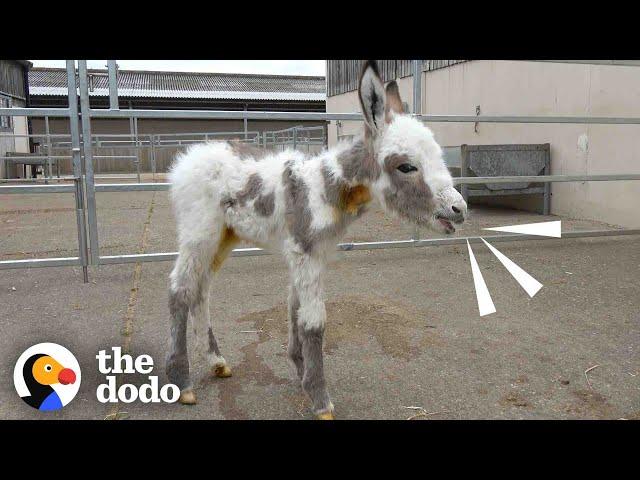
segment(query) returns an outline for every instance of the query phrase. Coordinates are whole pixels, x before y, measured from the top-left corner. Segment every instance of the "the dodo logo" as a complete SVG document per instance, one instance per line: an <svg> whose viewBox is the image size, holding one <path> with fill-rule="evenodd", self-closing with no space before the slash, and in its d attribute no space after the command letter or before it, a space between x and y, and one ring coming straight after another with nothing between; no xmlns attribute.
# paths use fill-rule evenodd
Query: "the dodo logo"
<svg viewBox="0 0 640 480"><path fill-rule="evenodd" d="M29 348L18 358L14 370L14 385L19 395L27 404L36 409L43 411L58 410L67 405L76 395L80 386L81 374L78 362L72 353L64 347L54 343L40 343Z"/></svg>

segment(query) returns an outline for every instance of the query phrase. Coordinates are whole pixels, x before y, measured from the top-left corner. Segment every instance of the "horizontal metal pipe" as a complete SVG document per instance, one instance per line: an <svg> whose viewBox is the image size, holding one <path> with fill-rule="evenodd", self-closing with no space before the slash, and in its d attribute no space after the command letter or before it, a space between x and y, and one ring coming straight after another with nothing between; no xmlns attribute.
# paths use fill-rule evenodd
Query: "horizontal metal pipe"
<svg viewBox="0 0 640 480"><path fill-rule="evenodd" d="M139 254L106 256L100 256L99 260L99 264L114 264L161 261L172 261L176 259L179 254L176 252L168 252L164 253ZM256 256L271 255L272 253L260 248L245 248L241 249L234 249L230 255L236 257L249 256Z"/></svg>
<svg viewBox="0 0 640 480"><path fill-rule="evenodd" d="M80 265L81 263L79 257L59 257L57 258L31 259L4 261L0 261L0 270L7 269L35 268L44 267L50 267L71 266Z"/></svg>
<svg viewBox="0 0 640 480"><path fill-rule="evenodd" d="M500 235L494 235L466 237L457 237L430 239L390 241L346 243L337 244L337 250L342 251L370 250L394 248L404 248L438 246L465 244L467 240L471 242L481 242L480 238L493 242L536 240L560 240L552 237L543 237L531 235L513 234L504 234ZM177 258L178 252L105 256L100 256L100 264L113 264L160 261L172 261ZM574 238L631 235L640 235L640 229L618 230L594 230L563 232L561 238ZM272 255L270 251L258 248L233 249L231 256L238 257Z"/></svg>
<svg viewBox="0 0 640 480"><path fill-rule="evenodd" d="M4 156L0 157L0 160L8 160L14 163L22 163L22 160L30 161L37 160L47 160L48 158L55 159L69 159L73 157L70 155L48 155L44 154L39 156Z"/></svg>
<svg viewBox="0 0 640 480"><path fill-rule="evenodd" d="M95 187L96 192L112 192L135 191L162 191L169 190L171 183L133 183L131 184L96 184Z"/></svg>
<svg viewBox="0 0 640 480"><path fill-rule="evenodd" d="M535 182L539 183L550 182L602 181L640 180L640 174L613 174L609 175L562 175L540 176L509 176L487 177L453 177L454 184L480 184L493 183L502 184L526 182ZM170 189L170 183L133 183L131 184L102 184L96 185L96 191L103 192L132 191L162 191Z"/></svg>
<svg viewBox="0 0 640 480"><path fill-rule="evenodd" d="M599 65L622 66L640 66L640 61L636 60L526 60L531 61L553 63L583 64L592 65Z"/></svg>
<svg viewBox="0 0 640 480"><path fill-rule="evenodd" d="M373 250L378 249L441 246L461 244L465 244L467 240L471 242L480 242L480 236L472 237L458 237L431 239L393 241L371 242L343 243L337 245L338 251ZM67 257L65 258L33 259L6 261L0 261L0 269L9 269L80 265L80 259L76 257ZM117 264L162 261L174 261L177 257L177 252L105 256L99 257L99 264L103 265L110 264ZM563 232L561 238L582 238L607 236L640 235L640 229L622 229L618 230L595 230ZM486 241L497 242L535 240L561 240L555 238L516 234L482 236ZM233 249L231 256L238 257L270 255L273 254L267 250L256 248Z"/></svg>
<svg viewBox="0 0 640 480"><path fill-rule="evenodd" d="M155 137L159 139L166 137L172 137L170 138L185 136L226 136L224 135L233 136L244 136L245 132L243 131L220 131L218 132L203 132L181 133L168 133L156 134ZM256 136L260 133L257 131L248 131L247 134L251 136Z"/></svg>
<svg viewBox="0 0 640 480"><path fill-rule="evenodd" d="M318 121L337 120L362 120L362 115L358 113L287 112L233 111L181 110L131 110L91 109L89 115L94 118L166 118L224 119L275 120L314 120ZM414 115L414 117L426 122L481 123L555 123L578 124L640 124L640 117L585 117L563 116L484 116L462 115ZM0 116L35 116L66 117L70 115L68 108L17 108L0 108Z"/></svg>
<svg viewBox="0 0 640 480"><path fill-rule="evenodd" d="M454 184L483 184L490 183L503 184L525 182L535 182L539 183L550 182L604 181L640 180L640 174L614 174L610 175L562 175L540 176L513 176L491 177L457 177L453 179ZM97 192L151 191L165 191L170 189L170 183L133 183L129 184L97 184L95 188ZM70 185L18 185L4 186L0 185L0 194L5 193L56 193L73 191L74 187Z"/></svg>
<svg viewBox="0 0 640 480"><path fill-rule="evenodd" d="M548 123L555 124L640 124L640 117L585 117L563 116L483 116L461 115L421 115L415 117L425 122L441 123L439 122L458 123L534 123L544 124Z"/></svg>
<svg viewBox="0 0 640 480"><path fill-rule="evenodd" d="M68 108L23 108L19 107L5 108L0 108L0 116L31 116L42 117L46 116L53 117L70 117L70 112Z"/></svg>
<svg viewBox="0 0 640 480"><path fill-rule="evenodd" d="M492 183L501 184L529 182L541 183L552 182L571 182L594 181L608 181L631 180L640 180L640 174L611 174L607 175L563 175L531 176L507 176L485 177L453 177L454 184L465 184L463 185Z"/></svg>
<svg viewBox="0 0 640 480"><path fill-rule="evenodd" d="M91 117L100 118L185 118L208 119L238 119L261 120L314 120L318 121L335 120L362 120L363 116L359 113L286 112L246 111L183 110L140 110L136 109L124 110L93 109L89 111ZM588 117L566 116L486 116L464 115L412 115L416 118L426 122L481 123L557 123L580 124L640 124L640 117Z"/></svg>
<svg viewBox="0 0 640 480"><path fill-rule="evenodd" d="M0 185L0 195L5 194L34 194L57 193L75 192L75 185L71 184L59 184L57 185Z"/></svg>

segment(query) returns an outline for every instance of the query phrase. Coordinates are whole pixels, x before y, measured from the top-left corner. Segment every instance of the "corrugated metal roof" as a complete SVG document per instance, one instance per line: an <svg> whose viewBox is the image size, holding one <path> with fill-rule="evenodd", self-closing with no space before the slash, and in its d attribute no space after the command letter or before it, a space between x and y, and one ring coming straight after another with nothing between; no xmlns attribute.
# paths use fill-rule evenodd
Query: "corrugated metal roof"
<svg viewBox="0 0 640 480"><path fill-rule="evenodd" d="M325 77L266 75L140 71L120 70L118 74L118 88L120 97L139 98L178 98L211 99L267 100L312 101L326 101ZM29 73L29 82L30 94L34 96L67 96L66 69L34 68ZM107 70L89 70L90 82L90 96L109 96Z"/></svg>

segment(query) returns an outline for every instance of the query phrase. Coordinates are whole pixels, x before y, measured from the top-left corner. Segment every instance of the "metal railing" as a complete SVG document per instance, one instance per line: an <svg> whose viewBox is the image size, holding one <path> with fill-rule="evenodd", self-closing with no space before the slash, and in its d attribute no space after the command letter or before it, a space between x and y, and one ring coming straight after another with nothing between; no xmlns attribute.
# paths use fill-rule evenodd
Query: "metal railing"
<svg viewBox="0 0 640 480"><path fill-rule="evenodd" d="M93 141L82 143L78 125L82 119L82 138L91 138L91 118L128 118L133 121L139 118L194 119L309 120L363 120L360 113L268 112L242 111L118 109L115 61L109 61L110 109L92 109L89 105L86 61L79 60L79 79L80 115L78 111L78 97L76 89L75 61L67 61L67 73L69 89L69 108L0 108L0 115L18 116L59 117L70 118L71 150L73 162L73 185L0 185L0 194L63 193L75 193L79 256L73 257L0 261L0 269L77 265L82 266L85 283L88 279L87 265L119 264L123 263L173 260L177 252L100 256L99 247L95 192L152 191L167 191L170 185L165 183L95 184L93 168ZM426 115L414 112L413 116L425 122L536 123L610 124L617 125L640 124L640 117L589 117ZM640 180L640 174L612 174L608 175L550 175L544 176L458 177L453 180L457 184L509 183L530 182L541 183L599 181ZM337 245L338 250L345 251L460 244L468 240L479 241L479 237L462 237L431 239L420 239L414 234L414 239L404 240L342 243ZM598 230L563 232L563 238L572 238L640 234L640 229ZM541 239L530 235L506 234L484 238L493 241L507 241ZM266 255L270 253L260 248L233 249L232 256ZM416 86L414 96L420 98ZM414 78L414 82L421 82L419 76ZM135 146L142 145L139 138Z"/></svg>

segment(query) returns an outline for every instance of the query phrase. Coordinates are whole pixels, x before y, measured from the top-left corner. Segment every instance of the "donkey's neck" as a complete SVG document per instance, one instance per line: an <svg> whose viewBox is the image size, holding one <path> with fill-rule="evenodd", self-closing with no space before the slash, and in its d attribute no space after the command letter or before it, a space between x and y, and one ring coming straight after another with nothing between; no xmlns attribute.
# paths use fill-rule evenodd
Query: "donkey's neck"
<svg viewBox="0 0 640 480"><path fill-rule="evenodd" d="M371 146L369 141L363 137L359 137L349 142L342 143L337 146L334 153L336 168L334 168L336 176L351 186L367 186L379 177L380 173L380 168L374 157Z"/></svg>
<svg viewBox="0 0 640 480"><path fill-rule="evenodd" d="M359 138L352 141L339 144L334 150L330 150L319 165L324 185L324 197L326 201L334 210L334 216L337 224L345 226L363 213L367 205L371 200L370 185L380 174L380 170L367 141L363 138Z"/></svg>

